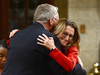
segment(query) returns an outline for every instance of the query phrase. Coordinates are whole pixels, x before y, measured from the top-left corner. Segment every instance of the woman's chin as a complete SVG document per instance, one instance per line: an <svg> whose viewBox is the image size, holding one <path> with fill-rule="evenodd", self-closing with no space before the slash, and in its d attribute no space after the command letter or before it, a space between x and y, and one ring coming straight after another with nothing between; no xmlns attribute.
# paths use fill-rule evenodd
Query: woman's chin
<svg viewBox="0 0 100 75"><path fill-rule="evenodd" d="M65 45L67 44L62 44L63 47L67 46Z"/></svg>

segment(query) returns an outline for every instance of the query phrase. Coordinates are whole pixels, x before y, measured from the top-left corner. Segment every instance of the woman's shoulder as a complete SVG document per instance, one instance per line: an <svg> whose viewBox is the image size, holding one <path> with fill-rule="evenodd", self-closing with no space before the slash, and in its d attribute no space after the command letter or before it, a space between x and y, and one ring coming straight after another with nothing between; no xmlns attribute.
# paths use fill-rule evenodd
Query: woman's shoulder
<svg viewBox="0 0 100 75"><path fill-rule="evenodd" d="M72 46L68 49L72 48L73 49L77 49L77 47L76 46Z"/></svg>
<svg viewBox="0 0 100 75"><path fill-rule="evenodd" d="M67 50L70 51L78 51L77 47L76 46L72 46Z"/></svg>

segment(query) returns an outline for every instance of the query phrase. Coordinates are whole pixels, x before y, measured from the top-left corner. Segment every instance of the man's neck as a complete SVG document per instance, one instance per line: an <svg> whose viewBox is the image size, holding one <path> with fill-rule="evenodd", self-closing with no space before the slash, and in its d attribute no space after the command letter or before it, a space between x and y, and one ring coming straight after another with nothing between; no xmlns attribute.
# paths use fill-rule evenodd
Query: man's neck
<svg viewBox="0 0 100 75"><path fill-rule="evenodd" d="M45 28L46 30L50 31L50 28L49 23L44 23L41 21L35 21L41 23Z"/></svg>

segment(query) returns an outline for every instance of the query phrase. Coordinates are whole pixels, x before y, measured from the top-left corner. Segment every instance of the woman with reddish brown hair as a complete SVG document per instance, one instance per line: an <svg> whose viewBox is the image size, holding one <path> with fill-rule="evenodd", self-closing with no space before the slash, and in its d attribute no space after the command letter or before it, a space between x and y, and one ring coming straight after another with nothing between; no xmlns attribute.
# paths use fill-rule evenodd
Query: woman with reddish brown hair
<svg viewBox="0 0 100 75"><path fill-rule="evenodd" d="M76 23L70 20L65 19L67 18L63 18L58 20L57 21L57 25L54 29L52 33L59 38L61 44L63 49L63 53L60 51L58 47L56 47L56 44L55 46L54 41L52 37L48 37L44 34L38 36L40 37L36 39L40 42L37 42L37 44L44 46L48 49L52 51L49 53L49 57L50 56L59 64L68 72L71 72L74 68L77 63L79 63L83 69L83 64L79 56L80 54L80 48L79 44L80 40L80 37L77 25L76 24ZM84 69L82 74L81 72L81 74L86 75L86 73Z"/></svg>

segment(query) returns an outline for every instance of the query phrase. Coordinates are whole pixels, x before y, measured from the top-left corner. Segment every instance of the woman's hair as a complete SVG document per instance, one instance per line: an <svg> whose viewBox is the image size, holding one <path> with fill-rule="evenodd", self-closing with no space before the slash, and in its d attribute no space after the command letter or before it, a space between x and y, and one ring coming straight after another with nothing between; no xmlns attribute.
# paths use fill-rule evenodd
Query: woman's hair
<svg viewBox="0 0 100 75"><path fill-rule="evenodd" d="M66 26L72 26L70 27L74 28L75 32L72 40L70 44L67 44L66 48L68 48L66 50L70 48L72 46L76 46L77 47L79 52L81 51L79 51L80 49L79 43L80 41L80 37L79 33L78 28L75 22L72 21L65 18L64 18L57 20L57 21L56 25L57 24L52 33L57 36L59 33L63 33L65 29Z"/></svg>
<svg viewBox="0 0 100 75"><path fill-rule="evenodd" d="M52 5L45 3L46 4L42 4L37 7L34 14L34 21L39 20L45 23L47 23L50 19L51 17L54 18L56 17L58 12L58 8Z"/></svg>
<svg viewBox="0 0 100 75"><path fill-rule="evenodd" d="M0 47L8 48L7 43L6 45L7 40L4 39L0 41Z"/></svg>

